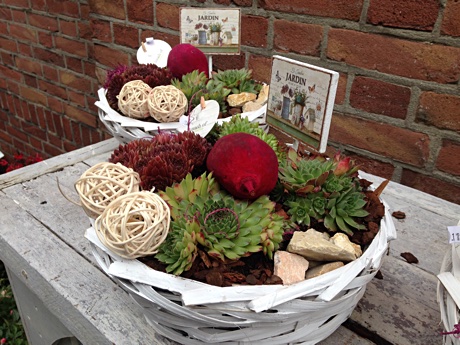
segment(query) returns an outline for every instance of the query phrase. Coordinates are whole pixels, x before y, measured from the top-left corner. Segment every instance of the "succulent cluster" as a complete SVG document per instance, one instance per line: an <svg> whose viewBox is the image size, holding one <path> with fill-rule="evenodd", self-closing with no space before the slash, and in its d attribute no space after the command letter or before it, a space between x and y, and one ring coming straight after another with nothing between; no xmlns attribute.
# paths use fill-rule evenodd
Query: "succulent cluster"
<svg viewBox="0 0 460 345"><path fill-rule="evenodd" d="M336 155L333 159L328 160L322 157L316 157L312 159L306 159L298 155L292 148L285 159L280 161L279 176L279 184L272 193L272 197L285 205L293 223L310 225L312 218L324 223L325 228L331 231L341 231L353 236L353 229L363 230L365 226L357 221L357 218L362 218L369 214L365 210L366 203L365 198L356 175L357 167L353 165L349 158L341 159L340 155Z"/></svg>
<svg viewBox="0 0 460 345"><path fill-rule="evenodd" d="M274 212L275 204L265 195L252 202L237 200L218 187L211 174L204 174L193 180L189 174L182 182L168 188L160 194L170 206L173 217L171 229L165 242L160 248L156 258L167 265L166 271L178 275L190 268L196 256L198 246L204 249L210 256L223 260L227 259L235 260L253 253L263 251L270 259L282 240L284 224L284 219Z"/></svg>
<svg viewBox="0 0 460 345"><path fill-rule="evenodd" d="M183 75L181 80L176 78L171 81L171 84L181 90L186 96L193 107L199 104L201 97L204 97L205 100L214 100L218 102L222 113L227 113L227 105L226 100L228 95L244 92L249 92L257 94L260 93L261 85L252 80L252 71L244 68L239 70L235 69L231 70L219 71L213 74L212 78L208 79L204 72L200 72L196 70L187 74Z"/></svg>
<svg viewBox="0 0 460 345"><path fill-rule="evenodd" d="M204 165L206 157L210 149L210 144L202 137L192 132L174 133L174 134L163 132L150 139L138 139L125 144L120 145L112 154L109 161L113 163L120 163L134 170L139 174L141 181L141 188L144 190L164 190L169 186L184 179L188 173L200 171Z"/></svg>
<svg viewBox="0 0 460 345"><path fill-rule="evenodd" d="M118 111L118 96L121 90L126 83L135 80L141 80L152 88L163 85L171 85L172 73L166 68L161 68L153 64L143 64L141 65L133 65L129 67L122 65L120 65L107 73L107 77L104 86L107 90L107 94L106 96L109 104L113 109Z"/></svg>

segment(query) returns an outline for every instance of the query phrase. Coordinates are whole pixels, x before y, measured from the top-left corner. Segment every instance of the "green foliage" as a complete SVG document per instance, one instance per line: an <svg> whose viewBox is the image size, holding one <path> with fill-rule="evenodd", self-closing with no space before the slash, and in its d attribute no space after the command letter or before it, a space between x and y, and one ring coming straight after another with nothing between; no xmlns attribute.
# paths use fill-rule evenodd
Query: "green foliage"
<svg viewBox="0 0 460 345"><path fill-rule="evenodd" d="M234 94L238 94L244 92L248 92L257 94L260 92L261 86L260 84L255 82L252 78L252 71L244 68L237 70L239 69L219 70L212 78L216 83L222 85L226 89L230 90Z"/></svg>
<svg viewBox="0 0 460 345"><path fill-rule="evenodd" d="M6 339L8 345L26 345L28 344L18 310L17 309L13 294L7 278L5 267L1 261L0 263L0 339Z"/></svg>

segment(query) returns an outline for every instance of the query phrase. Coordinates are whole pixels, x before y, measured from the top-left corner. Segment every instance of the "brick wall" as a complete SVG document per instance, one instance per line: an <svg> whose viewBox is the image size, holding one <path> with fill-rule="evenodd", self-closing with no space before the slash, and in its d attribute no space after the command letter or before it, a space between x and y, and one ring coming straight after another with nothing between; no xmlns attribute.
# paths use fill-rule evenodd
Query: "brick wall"
<svg viewBox="0 0 460 345"><path fill-rule="evenodd" d="M167 41L173 46L179 43L179 8L190 4L196 7L240 7L242 11L242 55L229 57L214 57L214 67L220 69L250 67L257 79L268 82L272 55L279 54L341 72L330 136L330 151L338 149L354 157L368 171L460 204L460 19L460 2L456 0L322 0L199 0L195 1L137 0L92 0L82 1L48 0L0 0L0 150L8 154L18 151L28 153L39 152L47 158L106 138L103 126L97 120L97 112L94 103L97 90L105 77L105 71L119 63L130 64L135 62L135 53L142 40L150 36Z"/></svg>

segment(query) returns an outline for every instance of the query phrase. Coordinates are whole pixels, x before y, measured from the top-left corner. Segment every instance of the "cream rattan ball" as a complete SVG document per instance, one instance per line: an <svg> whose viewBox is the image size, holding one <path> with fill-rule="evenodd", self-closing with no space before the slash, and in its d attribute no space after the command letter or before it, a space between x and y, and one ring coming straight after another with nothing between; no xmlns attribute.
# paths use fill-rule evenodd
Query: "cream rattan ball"
<svg viewBox="0 0 460 345"><path fill-rule="evenodd" d="M140 80L133 80L123 85L122 89L117 97L118 99L118 107L122 113L126 116L133 118L140 119L144 119L150 116L148 104L148 98L149 94L152 89L149 85Z"/></svg>
<svg viewBox="0 0 460 345"><path fill-rule="evenodd" d="M79 179L75 183L75 189L79 195L81 204L85 212L89 217L94 219L98 217L112 201L122 195L133 192L139 191L140 180L139 175L135 171L120 164L115 164L107 162L103 162L93 166L83 173Z"/></svg>
<svg viewBox="0 0 460 345"><path fill-rule="evenodd" d="M98 237L102 243L115 253L122 257L132 259L157 253L159 247L166 238L170 224L170 210L167 204L161 197L154 193L146 191L140 191L121 196L112 202L96 220L94 227Z"/></svg>
<svg viewBox="0 0 460 345"><path fill-rule="evenodd" d="M148 97L148 106L151 116L156 120L160 122L177 122L181 115L183 115L187 106L187 99L183 92L171 84L166 86L158 86L152 89Z"/></svg>

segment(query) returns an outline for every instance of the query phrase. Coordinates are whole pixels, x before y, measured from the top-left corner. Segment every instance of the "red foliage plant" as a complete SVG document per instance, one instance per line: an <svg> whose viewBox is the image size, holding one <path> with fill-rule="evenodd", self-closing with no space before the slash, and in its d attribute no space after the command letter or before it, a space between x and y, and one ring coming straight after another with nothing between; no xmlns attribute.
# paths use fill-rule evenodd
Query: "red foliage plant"
<svg viewBox="0 0 460 345"><path fill-rule="evenodd" d="M9 172L23 167L32 164L42 161L44 159L37 153L26 157L22 154L18 153L13 156L13 160L9 162L6 158L4 158L0 159L0 174L8 173Z"/></svg>

